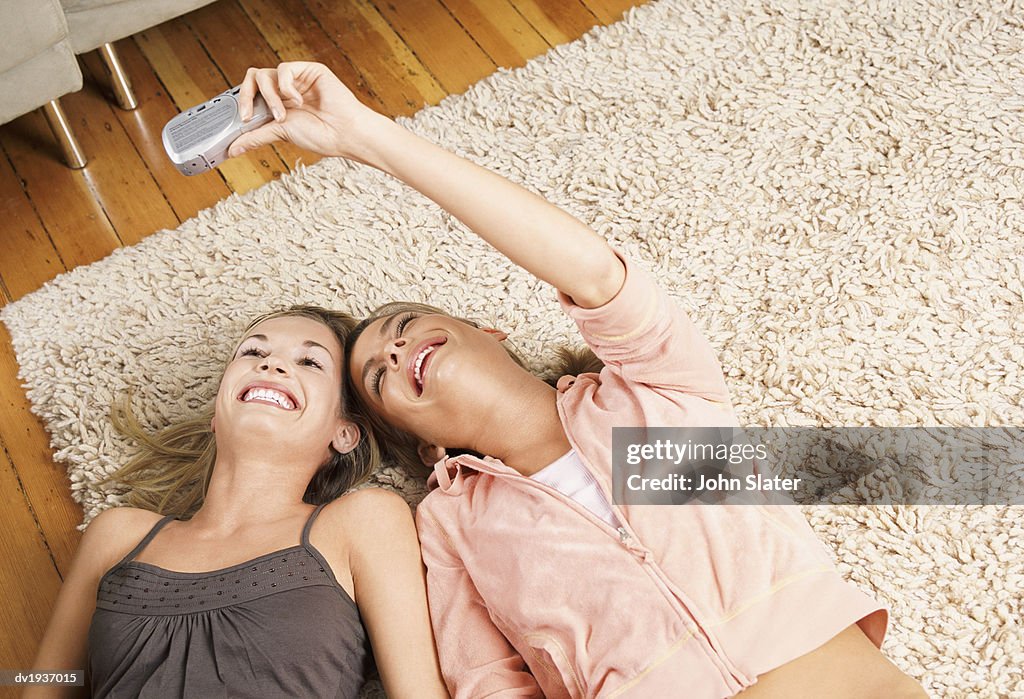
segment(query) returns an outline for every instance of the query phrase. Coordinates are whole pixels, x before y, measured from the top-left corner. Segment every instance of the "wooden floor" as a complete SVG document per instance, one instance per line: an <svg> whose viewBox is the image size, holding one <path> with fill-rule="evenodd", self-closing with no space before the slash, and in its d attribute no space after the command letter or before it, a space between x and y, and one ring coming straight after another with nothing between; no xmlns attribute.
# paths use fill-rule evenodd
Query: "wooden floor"
<svg viewBox="0 0 1024 699"><path fill-rule="evenodd" d="M90 161L86 168L75 172L61 165L54 138L39 111L0 127L0 305L19 299L62 272L99 259L162 228L171 228L233 192L244 192L286 173L300 157L307 165L318 158L289 145L267 148L223 165L218 172L190 178L180 176L165 157L160 140L161 127L175 113L239 83L248 65L272 65L282 60L316 60L327 64L368 104L389 115L409 115L493 73L499 67L516 67L556 45L576 39L595 25L610 24L641 0L220 0L204 8L116 43L141 105L133 112L120 111L111 101L103 66L95 52L81 57L85 88L60 100ZM54 463L45 429L33 415L17 378L17 368L6 327L0 324L0 485L4 505L0 510L1 591L5 601L0 650L0 669L28 668L63 576L67 572L78 540L81 510L72 499L64 467Z"/></svg>

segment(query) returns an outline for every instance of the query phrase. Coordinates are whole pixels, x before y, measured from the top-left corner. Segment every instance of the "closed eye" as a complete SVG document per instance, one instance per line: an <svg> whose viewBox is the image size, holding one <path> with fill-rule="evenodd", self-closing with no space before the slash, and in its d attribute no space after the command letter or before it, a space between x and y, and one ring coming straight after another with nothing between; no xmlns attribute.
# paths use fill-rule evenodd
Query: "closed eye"
<svg viewBox="0 0 1024 699"><path fill-rule="evenodd" d="M385 374L385 368L382 364L374 372L370 380L370 389L372 393L379 397L381 396L381 387ZM408 324L420 316L414 312L408 312L398 317L395 323L395 337L401 337Z"/></svg>
<svg viewBox="0 0 1024 699"><path fill-rule="evenodd" d="M257 347L249 347L239 351L238 356L257 356L261 358L266 357L268 353L264 350Z"/></svg>
<svg viewBox="0 0 1024 699"><path fill-rule="evenodd" d="M407 325L413 320L418 317L418 314L410 312L403 315L396 323L396 332L397 336L401 336L403 333Z"/></svg>
<svg viewBox="0 0 1024 699"><path fill-rule="evenodd" d="M323 364L314 358L309 356L299 359L299 364L302 366L311 366L321 370L323 370Z"/></svg>
<svg viewBox="0 0 1024 699"><path fill-rule="evenodd" d="M375 371L371 380L371 390L380 398L380 387L383 377L385 371L383 365Z"/></svg>

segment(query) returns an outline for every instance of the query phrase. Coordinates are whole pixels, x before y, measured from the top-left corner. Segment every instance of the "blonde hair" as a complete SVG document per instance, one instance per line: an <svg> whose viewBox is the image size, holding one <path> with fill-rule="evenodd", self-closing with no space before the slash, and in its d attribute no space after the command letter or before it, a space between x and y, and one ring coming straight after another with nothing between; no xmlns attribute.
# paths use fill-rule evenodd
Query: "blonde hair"
<svg viewBox="0 0 1024 699"><path fill-rule="evenodd" d="M103 482L117 482L129 488L127 499L130 505L160 513L188 517L198 510L204 499L216 460L216 445L211 423L214 412L212 405L195 417L166 427L153 435L145 430L129 407L130 397L126 395L112 406L111 417L115 429L138 443L138 452L123 466ZM366 480L382 458L372 430L361 415L350 415L346 409L346 391L340 385L342 413L360 428L361 438L354 451L343 454L333 450L330 459L320 467L308 485L303 500L311 504L327 503ZM259 316L250 323L244 332L267 320L282 317L302 317L321 323L333 331L343 351L357 322L351 315L314 306L298 305ZM342 365L342 374L347 374L347 365Z"/></svg>
<svg viewBox="0 0 1024 699"><path fill-rule="evenodd" d="M430 471L419 456L419 437L389 424L379 416L375 410L363 400L355 385L357 378L352 372L346 371L344 382L347 403L353 415L358 415L376 436L381 457L422 477L426 477ZM378 307L356 325L350 333L345 348L345 365L347 370L351 357L351 352L357 340L369 325L379 319L402 313L415 313L419 315L440 314L478 328L483 327L478 322L450 314L441 309L425 304L410 302L391 302ZM540 377L553 387L561 376L568 374L575 375L591 372L598 373L604 367L603 363L589 347L575 348L564 346L556 349L557 359L555 365ZM510 357L523 368L528 368L526 363L509 342L503 342L503 347ZM469 450L449 450L449 456L467 453L482 456Z"/></svg>

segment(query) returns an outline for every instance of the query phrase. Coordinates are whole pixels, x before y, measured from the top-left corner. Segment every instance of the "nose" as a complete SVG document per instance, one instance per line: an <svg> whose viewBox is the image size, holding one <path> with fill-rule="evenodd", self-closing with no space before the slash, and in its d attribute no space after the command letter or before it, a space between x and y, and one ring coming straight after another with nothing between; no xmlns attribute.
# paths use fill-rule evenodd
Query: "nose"
<svg viewBox="0 0 1024 699"><path fill-rule="evenodd" d="M389 368L393 368L398 369L401 365L401 355L405 350L407 343L406 338L400 337L392 340L385 346L385 362Z"/></svg>
<svg viewBox="0 0 1024 699"><path fill-rule="evenodd" d="M269 355L264 358L259 367L261 371L266 371L286 375L287 373L287 368L284 362L274 355Z"/></svg>

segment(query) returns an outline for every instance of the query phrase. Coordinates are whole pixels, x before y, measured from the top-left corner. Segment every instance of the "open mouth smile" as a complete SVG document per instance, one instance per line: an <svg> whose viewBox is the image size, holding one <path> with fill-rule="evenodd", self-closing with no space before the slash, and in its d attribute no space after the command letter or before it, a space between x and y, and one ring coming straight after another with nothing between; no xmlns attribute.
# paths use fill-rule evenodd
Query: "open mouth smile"
<svg viewBox="0 0 1024 699"><path fill-rule="evenodd" d="M435 351L448 341L446 337L438 337L427 340L417 347L415 352L411 352L407 370L409 380L417 396L422 395L424 388L427 369Z"/></svg>
<svg viewBox="0 0 1024 699"><path fill-rule="evenodd" d="M239 396L238 400L245 403L254 402L273 406L289 411L297 409L298 401L291 393L279 386L268 384L257 383L248 385Z"/></svg>

